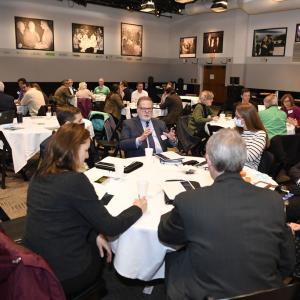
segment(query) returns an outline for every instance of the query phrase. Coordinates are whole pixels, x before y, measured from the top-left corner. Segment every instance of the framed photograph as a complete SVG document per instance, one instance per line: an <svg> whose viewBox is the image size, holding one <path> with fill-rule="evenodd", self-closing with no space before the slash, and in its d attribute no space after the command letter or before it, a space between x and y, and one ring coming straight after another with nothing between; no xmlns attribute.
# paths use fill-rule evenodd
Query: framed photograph
<svg viewBox="0 0 300 300"><path fill-rule="evenodd" d="M89 25L72 23L72 51L78 53L85 53L104 54L104 27L100 26Z"/></svg>
<svg viewBox="0 0 300 300"><path fill-rule="evenodd" d="M15 27L16 45L16 49L37 50L54 51L54 32L53 21L51 20L37 19L21 17L15 17Z"/></svg>
<svg viewBox="0 0 300 300"><path fill-rule="evenodd" d="M297 24L296 27L295 38L295 42L298 43L300 42L300 24Z"/></svg>
<svg viewBox="0 0 300 300"><path fill-rule="evenodd" d="M287 33L287 26L282 28L278 28L262 29L254 30L253 41L252 56L255 57L260 56L264 57L273 56L285 56L286 39Z"/></svg>
<svg viewBox="0 0 300 300"><path fill-rule="evenodd" d="M184 38L180 38L180 42L179 57L182 58L194 58L196 57L197 41L197 37L182 37Z"/></svg>
<svg viewBox="0 0 300 300"><path fill-rule="evenodd" d="M124 56L137 56L141 57L142 55L143 30L143 26L142 25L138 25L125 23L121 23L121 55Z"/></svg>
<svg viewBox="0 0 300 300"><path fill-rule="evenodd" d="M217 32L210 32L204 33L203 42L203 53L222 53L223 51L223 43L224 31L219 31Z"/></svg>

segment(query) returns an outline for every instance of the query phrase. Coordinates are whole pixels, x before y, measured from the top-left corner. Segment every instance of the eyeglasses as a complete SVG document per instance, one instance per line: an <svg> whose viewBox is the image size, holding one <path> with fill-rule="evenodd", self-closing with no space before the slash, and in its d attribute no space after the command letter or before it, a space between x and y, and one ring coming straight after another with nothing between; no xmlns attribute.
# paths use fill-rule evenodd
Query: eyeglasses
<svg viewBox="0 0 300 300"><path fill-rule="evenodd" d="M152 112L153 110L153 108L150 108L138 107L139 110L143 112Z"/></svg>

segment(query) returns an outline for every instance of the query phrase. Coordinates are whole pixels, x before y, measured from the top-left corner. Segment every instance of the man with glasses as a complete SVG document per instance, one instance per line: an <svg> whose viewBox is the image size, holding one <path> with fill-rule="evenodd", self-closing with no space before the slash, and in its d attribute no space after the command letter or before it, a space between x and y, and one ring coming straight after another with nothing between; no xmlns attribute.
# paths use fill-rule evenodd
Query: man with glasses
<svg viewBox="0 0 300 300"><path fill-rule="evenodd" d="M136 157L145 155L145 147L153 148L153 153L160 153L166 151L168 147L173 147L177 145L177 139L175 135L175 132L172 128L169 133L164 122L156 118L152 118L153 108L153 103L150 97L140 97L137 103L137 109L138 117L124 121L123 127L120 140L120 148L125 151L126 157Z"/></svg>

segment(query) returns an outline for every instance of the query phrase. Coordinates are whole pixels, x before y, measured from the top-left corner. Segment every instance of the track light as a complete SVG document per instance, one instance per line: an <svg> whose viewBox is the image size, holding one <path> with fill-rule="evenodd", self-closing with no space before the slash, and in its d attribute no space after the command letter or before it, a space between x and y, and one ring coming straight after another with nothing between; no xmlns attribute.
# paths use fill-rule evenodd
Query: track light
<svg viewBox="0 0 300 300"><path fill-rule="evenodd" d="M217 13L226 11L227 10L228 2L227 0L214 0L212 5L211 8L212 11Z"/></svg>
<svg viewBox="0 0 300 300"><path fill-rule="evenodd" d="M182 4L188 4L194 2L194 0L175 0L175 2Z"/></svg>
<svg viewBox="0 0 300 300"><path fill-rule="evenodd" d="M141 4L141 8L140 11L149 13L150 12L154 12L155 10L155 5L153 1L152 0L148 0Z"/></svg>

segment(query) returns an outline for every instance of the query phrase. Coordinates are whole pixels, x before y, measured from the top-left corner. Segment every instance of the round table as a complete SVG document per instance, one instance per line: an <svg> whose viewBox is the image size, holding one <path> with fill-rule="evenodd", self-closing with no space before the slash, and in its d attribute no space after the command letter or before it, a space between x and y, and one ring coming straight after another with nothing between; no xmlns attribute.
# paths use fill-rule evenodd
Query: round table
<svg viewBox="0 0 300 300"><path fill-rule="evenodd" d="M85 174L94 186L100 200L106 192L114 196L107 206L108 211L113 215L116 216L131 205L138 196L137 187L137 183L141 178L147 180L149 184L147 199L148 199L148 209L140 219L126 231L111 242L112 249L115 254L114 262L114 266L118 273L123 276L128 278L148 281L159 278L164 278L164 257L168 251L175 251L172 247L162 244L159 240L157 234L157 230L161 215L171 210L173 206L165 204L165 198L162 188L162 183L166 180L186 180L199 182L201 186L206 186L211 185L213 181L208 171L203 167L194 167L196 170L195 174L187 174L183 171L183 167L179 165L173 165L161 164L156 157L149 161L144 157L125 159L108 157L103 160L107 162L126 165L133 161L140 161L144 163L142 167L129 174L125 174L123 179L114 179L115 173L95 168L90 169ZM248 168L245 168L248 177L255 183L262 187L269 183L275 185L276 183L269 176ZM94 182L102 176L107 176L111 177L102 185ZM184 161L194 159L201 162L205 159L198 157L185 157Z"/></svg>

